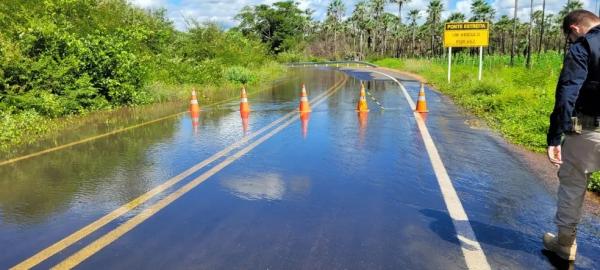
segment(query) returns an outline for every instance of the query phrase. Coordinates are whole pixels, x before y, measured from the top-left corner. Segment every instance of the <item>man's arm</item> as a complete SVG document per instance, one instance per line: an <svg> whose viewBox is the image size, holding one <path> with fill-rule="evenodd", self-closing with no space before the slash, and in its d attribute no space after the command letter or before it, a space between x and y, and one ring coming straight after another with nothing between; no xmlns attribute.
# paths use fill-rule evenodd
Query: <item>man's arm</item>
<svg viewBox="0 0 600 270"><path fill-rule="evenodd" d="M548 146L556 146L560 145L562 135L571 128L571 119L576 101L580 90L587 77L588 69L588 56L587 43L583 41L575 43L571 46L567 55L564 61L563 66L556 90L554 109L550 117L550 127L547 136L547 140Z"/></svg>

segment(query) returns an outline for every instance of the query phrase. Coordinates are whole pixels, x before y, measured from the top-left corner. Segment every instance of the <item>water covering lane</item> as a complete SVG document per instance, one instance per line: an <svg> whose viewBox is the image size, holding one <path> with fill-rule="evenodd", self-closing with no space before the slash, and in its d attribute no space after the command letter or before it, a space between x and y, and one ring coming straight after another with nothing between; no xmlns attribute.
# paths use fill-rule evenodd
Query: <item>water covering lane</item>
<svg viewBox="0 0 600 270"><path fill-rule="evenodd" d="M449 98L427 88L430 111L426 119L432 136L436 143L465 209L469 215L471 225L492 267L496 269L562 269L570 266L548 253L542 252L541 236L545 231L555 231L553 219L556 208L555 194L546 188L543 180L530 169L519 155L512 151L502 138L490 131L476 119L464 114L454 106ZM576 269L596 269L600 263L600 217L585 215L578 234L579 255L575 265ZM447 218L446 214L439 212L429 212L428 217L441 220L430 225L432 230L443 230L442 220ZM406 82L405 85L413 97L417 96L419 84L414 82Z"/></svg>
<svg viewBox="0 0 600 270"><path fill-rule="evenodd" d="M245 136L243 122L240 118L238 100L202 111L198 128L193 127L191 118L187 115L163 121L106 138L16 163L0 167L0 244L6 252L0 252L0 268L7 268L30 256L110 211L122 205L159 184ZM290 76L287 82L278 84L270 89L250 97L257 107L250 117L247 132L257 130L294 109L297 105L297 92L301 82L306 81L309 89L322 83L333 84L341 75L327 74L308 70ZM316 90L310 93L316 95L321 92ZM308 78L319 81L313 84ZM138 212L134 210L129 215Z"/></svg>
<svg viewBox="0 0 600 270"><path fill-rule="evenodd" d="M223 269L466 269L463 253L412 113L397 86L383 77L359 70L346 70L354 79L306 116L295 122L78 266L82 269L176 269L180 268ZM0 253L0 268L8 267L214 153L245 136L236 101L202 113L196 132L188 115L95 143L91 146L49 155L40 161L24 161L19 165L0 169L0 246L8 252ZM498 137L485 129L467 125L471 119L457 110L447 98L428 88L429 113L426 119L428 127L469 218L472 227L493 269L548 269L564 266L541 252L541 233L552 229L555 197ZM297 106L299 85L305 81L312 98L335 83L340 74L328 69L296 68L289 83L250 98L252 111L247 128L254 132ZM579 241L580 256L576 264L577 269L593 269L600 264L600 222L597 216L584 216ZM136 210L39 265L39 270L51 267L140 212ZM368 92L383 105L378 107L369 99L370 113L361 115L354 111L358 99L359 79L368 80ZM410 95L416 99L419 84L406 82Z"/></svg>
<svg viewBox="0 0 600 270"><path fill-rule="evenodd" d="M373 108L367 117L362 117L354 111L359 87L357 80L353 80L323 104L314 108L308 121L298 121L207 181L80 265L84 269L105 267L121 269L134 267L232 269L249 268L300 269L420 269L465 268L464 260L449 218L445 220L444 238L429 228L430 223L438 220L427 216L428 211L446 212L431 166L409 108L398 92L388 91L396 88L388 82L373 82L371 91L389 100L389 105L398 109L390 113ZM434 256L430 256L432 250L443 250ZM445 241L454 236L454 242Z"/></svg>

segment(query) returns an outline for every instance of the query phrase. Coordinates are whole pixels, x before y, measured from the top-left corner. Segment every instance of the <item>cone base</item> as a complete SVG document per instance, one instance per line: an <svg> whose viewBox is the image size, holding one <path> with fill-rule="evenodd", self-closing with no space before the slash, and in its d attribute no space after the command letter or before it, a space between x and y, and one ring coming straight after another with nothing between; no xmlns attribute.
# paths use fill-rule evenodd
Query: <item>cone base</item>
<svg viewBox="0 0 600 270"><path fill-rule="evenodd" d="M240 112L250 112L250 109L248 105L247 104L245 105L240 105Z"/></svg>
<svg viewBox="0 0 600 270"><path fill-rule="evenodd" d="M359 112L369 112L368 106L367 106L366 102L360 102L357 106L356 111Z"/></svg>
<svg viewBox="0 0 600 270"><path fill-rule="evenodd" d="M429 112L427 106L426 102L424 101L419 101L414 111L416 112L425 113Z"/></svg>
<svg viewBox="0 0 600 270"><path fill-rule="evenodd" d="M201 110L199 106L193 106L190 108L190 112L195 113L199 113Z"/></svg>
<svg viewBox="0 0 600 270"><path fill-rule="evenodd" d="M304 104L304 103L300 105L298 111L304 113L310 112L312 111L310 105L306 104Z"/></svg>

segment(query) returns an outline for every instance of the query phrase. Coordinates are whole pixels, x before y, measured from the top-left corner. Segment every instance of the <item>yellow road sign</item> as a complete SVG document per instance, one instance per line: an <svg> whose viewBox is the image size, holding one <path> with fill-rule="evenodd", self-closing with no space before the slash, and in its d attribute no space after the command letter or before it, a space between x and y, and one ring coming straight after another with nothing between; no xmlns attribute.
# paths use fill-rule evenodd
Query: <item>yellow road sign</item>
<svg viewBox="0 0 600 270"><path fill-rule="evenodd" d="M485 22L454 22L450 23L446 23L444 30L444 47L481 47L479 46L487 47L489 44L489 23Z"/></svg>

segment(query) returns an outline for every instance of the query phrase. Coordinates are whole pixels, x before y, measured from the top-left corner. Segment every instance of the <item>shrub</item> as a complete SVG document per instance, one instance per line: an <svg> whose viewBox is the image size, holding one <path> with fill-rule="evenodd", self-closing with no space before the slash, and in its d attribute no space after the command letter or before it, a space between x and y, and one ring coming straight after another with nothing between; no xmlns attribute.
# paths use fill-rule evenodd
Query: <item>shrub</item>
<svg viewBox="0 0 600 270"><path fill-rule="evenodd" d="M238 66L234 66L226 69L225 74L225 76L229 82L236 83L246 85L246 84L254 82L256 80L256 76L248 69L243 67Z"/></svg>
<svg viewBox="0 0 600 270"><path fill-rule="evenodd" d="M497 86L497 85L486 82L480 82L482 83L478 83L473 87L472 87L470 91L472 94L479 95L492 95L499 94L501 91L500 87Z"/></svg>
<svg viewBox="0 0 600 270"><path fill-rule="evenodd" d="M600 172L596 172L598 173L593 174L591 179L589 183L588 184L588 189L592 191L599 192L600 192Z"/></svg>

